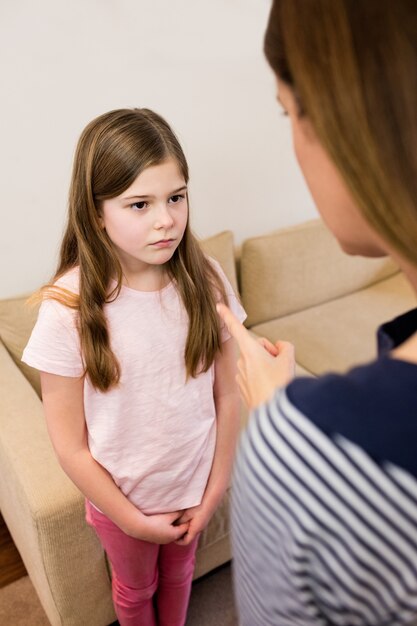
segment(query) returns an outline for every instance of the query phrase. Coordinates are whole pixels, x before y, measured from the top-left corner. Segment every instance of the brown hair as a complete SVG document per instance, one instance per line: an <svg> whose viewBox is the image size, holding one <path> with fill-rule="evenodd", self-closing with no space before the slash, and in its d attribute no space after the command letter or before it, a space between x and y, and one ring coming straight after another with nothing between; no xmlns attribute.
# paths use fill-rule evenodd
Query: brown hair
<svg viewBox="0 0 417 626"><path fill-rule="evenodd" d="M373 228L406 258L417 266L417 4L414 0L274 0L265 37L265 53L272 68L278 77L292 88L299 105L299 114L308 116L320 141L336 165L363 215Z"/></svg>
<svg viewBox="0 0 417 626"><path fill-rule="evenodd" d="M120 378L120 366L111 348L103 305L118 297L122 284L122 268L109 238L99 221L101 201L115 197L127 189L145 168L158 164L171 157L176 160L186 183L189 177L186 159L177 138L165 120L149 109L122 109L103 114L89 123L83 132L77 145L69 194L68 222L61 246L58 268L51 282L40 290L40 297L52 298L77 311L78 328L86 373L95 388L104 391L117 384ZM209 369L221 345L219 320L215 307L218 297L227 301L223 283L215 269L202 252L187 222L183 238L167 265L167 272L174 281L189 317L189 327L184 356L188 377ZM79 295L54 285L55 281L74 266L79 266ZM117 287L109 295L109 282L113 276L117 281Z"/></svg>

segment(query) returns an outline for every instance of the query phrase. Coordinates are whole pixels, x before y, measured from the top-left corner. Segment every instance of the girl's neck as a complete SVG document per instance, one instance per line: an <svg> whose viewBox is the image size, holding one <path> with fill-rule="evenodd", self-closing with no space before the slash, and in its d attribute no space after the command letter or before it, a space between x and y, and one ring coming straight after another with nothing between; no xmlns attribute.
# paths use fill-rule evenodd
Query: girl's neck
<svg viewBox="0 0 417 626"><path fill-rule="evenodd" d="M170 282L170 278L166 270L165 266L149 266L149 268L139 273L133 273L126 271L126 268L123 268L123 273L122 284L134 290L146 292L158 291L162 289Z"/></svg>

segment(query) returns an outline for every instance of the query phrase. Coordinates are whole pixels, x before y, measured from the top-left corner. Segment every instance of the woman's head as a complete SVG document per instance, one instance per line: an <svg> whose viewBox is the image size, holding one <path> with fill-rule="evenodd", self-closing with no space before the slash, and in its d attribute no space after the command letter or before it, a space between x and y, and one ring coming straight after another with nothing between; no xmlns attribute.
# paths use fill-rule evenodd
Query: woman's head
<svg viewBox="0 0 417 626"><path fill-rule="evenodd" d="M354 0L274 0L265 38L265 53L279 83L279 97L290 114L293 127L295 151L318 208L346 251L375 255L383 249L392 249L417 266L417 153L415 149L417 142L417 6L414 0L367 0L361 3Z"/></svg>

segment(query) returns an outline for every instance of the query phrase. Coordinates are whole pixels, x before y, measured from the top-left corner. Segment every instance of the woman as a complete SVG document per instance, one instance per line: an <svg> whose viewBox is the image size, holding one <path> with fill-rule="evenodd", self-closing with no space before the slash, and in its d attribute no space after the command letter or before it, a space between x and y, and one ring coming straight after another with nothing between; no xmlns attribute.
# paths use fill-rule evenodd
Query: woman
<svg viewBox="0 0 417 626"><path fill-rule="evenodd" d="M378 359L343 376L331 374L317 379L293 380L294 356L292 345L282 342L255 342L227 309L220 305L217 309L241 347L238 379L244 399L254 412L240 448L236 465L232 516L236 595L242 626L412 624L417 617L417 309L380 328L378 337L380 352ZM296 156L321 216L347 253L368 256L391 255L417 291L417 3L413 0L275 0L272 7L265 39L265 53L277 79L278 98L290 119Z"/></svg>

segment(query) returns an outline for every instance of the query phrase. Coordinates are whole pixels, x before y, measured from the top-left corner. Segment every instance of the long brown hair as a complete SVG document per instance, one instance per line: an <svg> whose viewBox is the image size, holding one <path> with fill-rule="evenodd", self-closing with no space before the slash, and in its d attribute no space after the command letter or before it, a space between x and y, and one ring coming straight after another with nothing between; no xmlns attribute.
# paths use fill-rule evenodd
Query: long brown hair
<svg viewBox="0 0 417 626"><path fill-rule="evenodd" d="M41 289L40 294L43 298L52 298L78 311L77 320L85 371L94 387L105 392L120 380L120 366L111 348L106 319L103 306L119 296L122 285L122 269L109 237L99 224L101 201L117 196L127 189L145 168L158 164L170 157L175 159L187 184L189 176L187 162L177 138L165 120L153 111L146 109L124 109L107 112L90 122L81 135L76 150L70 187L68 219L61 247L58 266L52 281ZM187 222L183 238L167 265L167 272L174 281L189 317L189 327L184 356L187 376L195 376L209 369L217 352L221 349L220 326L215 307L217 299L227 300L223 283L212 264L205 257ZM79 294L75 294L54 284L65 272L79 266ZM116 288L109 294L109 282L113 276L117 282Z"/></svg>
<svg viewBox="0 0 417 626"><path fill-rule="evenodd" d="M265 37L265 54L275 74L292 88L299 105L299 114L308 116L320 141L336 165L363 215L373 228L406 258L417 266L417 3L413 0L274 0Z"/></svg>

